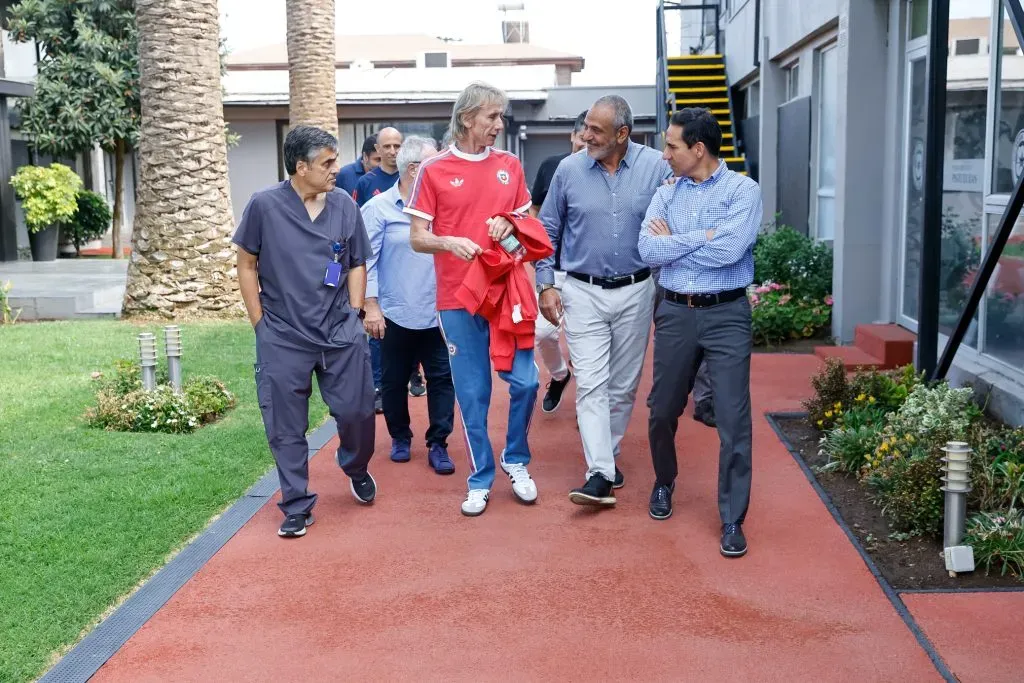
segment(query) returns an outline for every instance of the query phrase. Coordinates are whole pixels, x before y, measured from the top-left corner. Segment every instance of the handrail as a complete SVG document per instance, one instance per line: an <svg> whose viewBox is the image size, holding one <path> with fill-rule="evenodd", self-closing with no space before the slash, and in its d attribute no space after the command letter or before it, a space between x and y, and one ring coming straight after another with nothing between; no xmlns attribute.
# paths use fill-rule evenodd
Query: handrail
<svg viewBox="0 0 1024 683"><path fill-rule="evenodd" d="M667 128L668 118L667 106L668 96L668 51L667 44L664 0L660 0L656 10L657 16L656 21L658 34L657 55L657 86L656 90L657 104L657 133L663 135Z"/></svg>
<svg viewBox="0 0 1024 683"><path fill-rule="evenodd" d="M1005 247L1024 206L1024 175L1016 183L1009 201L1000 219L994 240L988 250L973 283L964 309L952 334L949 338L934 373L930 376L934 379L944 379L970 325ZM1003 0L1002 4L1007 11L1019 44L1024 44L1024 9L1017 0Z"/></svg>

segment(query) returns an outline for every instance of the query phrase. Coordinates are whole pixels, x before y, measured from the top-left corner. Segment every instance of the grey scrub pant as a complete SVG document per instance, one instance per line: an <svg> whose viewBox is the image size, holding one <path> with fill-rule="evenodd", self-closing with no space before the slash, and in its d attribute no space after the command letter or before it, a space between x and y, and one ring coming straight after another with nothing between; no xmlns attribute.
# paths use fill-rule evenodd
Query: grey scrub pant
<svg viewBox="0 0 1024 683"><path fill-rule="evenodd" d="M320 393L336 423L340 441L338 452L339 461L345 474L354 479L364 477L374 449L375 431L374 390L369 350L366 338L359 334L351 346L325 351L299 350L289 343L282 343L264 320L256 325L256 355L255 374L258 399L270 448L277 466L282 495L279 506L285 515L311 512L318 496L308 490L308 444L307 440L309 401L312 389L312 373L316 373Z"/></svg>
<svg viewBox="0 0 1024 683"><path fill-rule="evenodd" d="M720 443L718 489L719 509L722 523L743 523L748 508L752 473L752 428L750 386L750 369L752 338L750 305L745 296L733 301L700 309L666 300L660 301L655 316L653 387L649 399L649 438L657 485L672 486L678 472L675 442L677 427L702 360L707 364Z"/></svg>
<svg viewBox="0 0 1024 683"><path fill-rule="evenodd" d="M712 393L710 380L708 374L707 363L702 360L696 375L692 391L692 399L695 406L699 406L704 403L712 401ZM655 309L664 298L664 289L658 283L656 291ZM653 269L654 273L653 278L658 282L658 273L661 269Z"/></svg>

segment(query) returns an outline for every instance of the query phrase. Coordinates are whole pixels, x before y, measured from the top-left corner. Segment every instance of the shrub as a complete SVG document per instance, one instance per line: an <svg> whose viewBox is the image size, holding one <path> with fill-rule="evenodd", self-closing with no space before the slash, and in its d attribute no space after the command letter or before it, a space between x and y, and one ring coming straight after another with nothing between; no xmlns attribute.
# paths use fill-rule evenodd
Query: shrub
<svg viewBox="0 0 1024 683"><path fill-rule="evenodd" d="M994 563L1001 565L1000 574L1004 575L1008 572L1019 577L1024 575L1024 513L1017 510L1010 510L1005 513L980 512L970 517L967 521L963 544L972 546L976 563L988 573Z"/></svg>
<svg viewBox="0 0 1024 683"><path fill-rule="evenodd" d="M788 284L794 297L801 299L805 297L820 301L832 291L833 256L831 248L827 245L804 236L787 226L781 226L773 231L760 233L754 248L755 282L760 283L774 282Z"/></svg>
<svg viewBox="0 0 1024 683"><path fill-rule="evenodd" d="M944 496L941 487L941 460L919 443L903 443L903 451L891 452L869 469L864 481L873 494L874 501L882 507L883 514L889 519L897 531L934 536L941 532Z"/></svg>
<svg viewBox="0 0 1024 683"><path fill-rule="evenodd" d="M141 373L138 363L130 360L120 360L115 363L115 373L111 379L102 379L96 395L96 405L87 411L86 420L92 426L114 431L143 432L188 433L215 420L235 404L235 399L222 382L212 377L203 376L191 378L184 383L181 394L175 393L166 380L166 372L158 372L158 386L152 391L142 390Z"/></svg>
<svg viewBox="0 0 1024 683"><path fill-rule="evenodd" d="M832 428L840 416L844 405L849 405L851 393L851 388L844 365L839 359L831 358L826 361L825 367L811 379L815 394L811 398L803 401L803 405L808 412L809 421L820 429L827 430Z"/></svg>
<svg viewBox="0 0 1024 683"><path fill-rule="evenodd" d="M23 206L26 224L30 232L38 232L53 226L68 223L74 216L78 208L76 195L83 185L81 178L69 167L58 163L52 163L49 167L23 166L11 177L10 182Z"/></svg>
<svg viewBox="0 0 1024 683"><path fill-rule="evenodd" d="M810 338L822 330L830 322L832 298L827 296L822 299L796 298L790 293L788 286L771 283L758 286L749 296L752 307L752 333L755 344L777 344L789 339Z"/></svg>
<svg viewBox="0 0 1024 683"><path fill-rule="evenodd" d="M970 504L973 509L996 512L1014 509L1024 502L1024 428L984 427L976 430L968 439L973 449L971 466L972 476L972 489L970 495Z"/></svg>
<svg viewBox="0 0 1024 683"><path fill-rule="evenodd" d="M77 195L77 211L73 220L64 225L65 233L70 236L77 253L83 244L100 237L109 229L112 217L111 210L103 196L95 192L87 190L80 190Z"/></svg>
<svg viewBox="0 0 1024 683"><path fill-rule="evenodd" d="M834 428L826 436L823 443L822 453L828 457L829 464L847 473L857 473L874 451L880 439L879 429L866 425L852 427L842 426Z"/></svg>
<svg viewBox="0 0 1024 683"><path fill-rule="evenodd" d="M851 381L851 391L856 402L868 402L879 407L884 413L892 412L899 409L916 386L922 383L924 374L918 375L911 364L902 368L885 371L872 370L857 372Z"/></svg>
<svg viewBox="0 0 1024 683"><path fill-rule="evenodd" d="M969 426L981 415L980 409L972 402L973 391L970 387L954 388L943 382L930 387L923 384L916 385L903 404L889 421L886 428L893 434L912 434L918 439L937 446L951 440L961 441L966 438Z"/></svg>

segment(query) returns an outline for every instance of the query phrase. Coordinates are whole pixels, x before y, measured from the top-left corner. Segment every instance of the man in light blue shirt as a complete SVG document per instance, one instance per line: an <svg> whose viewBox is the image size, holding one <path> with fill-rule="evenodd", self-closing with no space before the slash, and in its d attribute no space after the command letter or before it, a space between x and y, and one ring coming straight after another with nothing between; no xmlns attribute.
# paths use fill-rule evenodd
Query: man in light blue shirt
<svg viewBox="0 0 1024 683"><path fill-rule="evenodd" d="M580 505L612 506L617 502L612 492L624 484L624 475L615 463L632 412L648 345L655 291L651 268L642 261L637 245L641 224L653 194L671 174L671 169L656 150L630 140L634 120L628 103L621 97L612 95L599 98L586 113L582 137L588 149L568 156L557 167L538 218L543 223L567 275L561 293L554 286L553 258L540 261L535 265L541 312L554 326L560 323L564 304L564 330L576 378L577 417L587 466L585 485L569 492L569 499Z"/></svg>
<svg viewBox="0 0 1024 683"><path fill-rule="evenodd" d="M381 393L383 413L392 440L391 459L396 462L408 462L411 458L412 431L410 425L407 387L410 375L418 365L422 365L427 382L427 399L430 424L425 436L429 465L439 474L452 474L455 468L447 452L447 440L453 429L455 397L447 349L438 325L436 309L436 282L433 256L413 251L409 241L411 216L403 211L413 187L420 163L436 153L436 143L432 139L413 136L404 141L397 155L397 164L400 174L398 183L369 200L361 209L373 255L368 260L364 326L369 336L380 341L382 373Z"/></svg>
<svg viewBox="0 0 1024 683"><path fill-rule="evenodd" d="M656 478L648 512L655 519L667 519L672 513L671 498L677 473L675 441L678 422L702 359L707 365L720 441L718 502L722 525L721 553L728 558L745 555L748 545L741 529L750 500L752 431L750 396L751 310L745 291L754 278L753 247L763 219L760 187L753 180L729 170L719 156L723 134L714 116L704 108L685 108L673 114L667 134L664 155L680 180L657 191L648 209L638 241L639 253L648 265L661 268L659 278L665 293L655 312L654 379L649 401L649 437Z"/></svg>

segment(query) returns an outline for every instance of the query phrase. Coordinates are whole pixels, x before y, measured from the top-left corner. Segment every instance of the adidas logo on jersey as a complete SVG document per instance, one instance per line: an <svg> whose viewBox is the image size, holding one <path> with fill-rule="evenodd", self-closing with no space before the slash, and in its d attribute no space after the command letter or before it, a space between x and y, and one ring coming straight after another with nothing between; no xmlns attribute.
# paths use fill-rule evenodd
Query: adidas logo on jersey
<svg viewBox="0 0 1024 683"><path fill-rule="evenodd" d="M462 186L464 183L464 179L456 177L451 179L450 183L452 186L457 188Z"/></svg>

